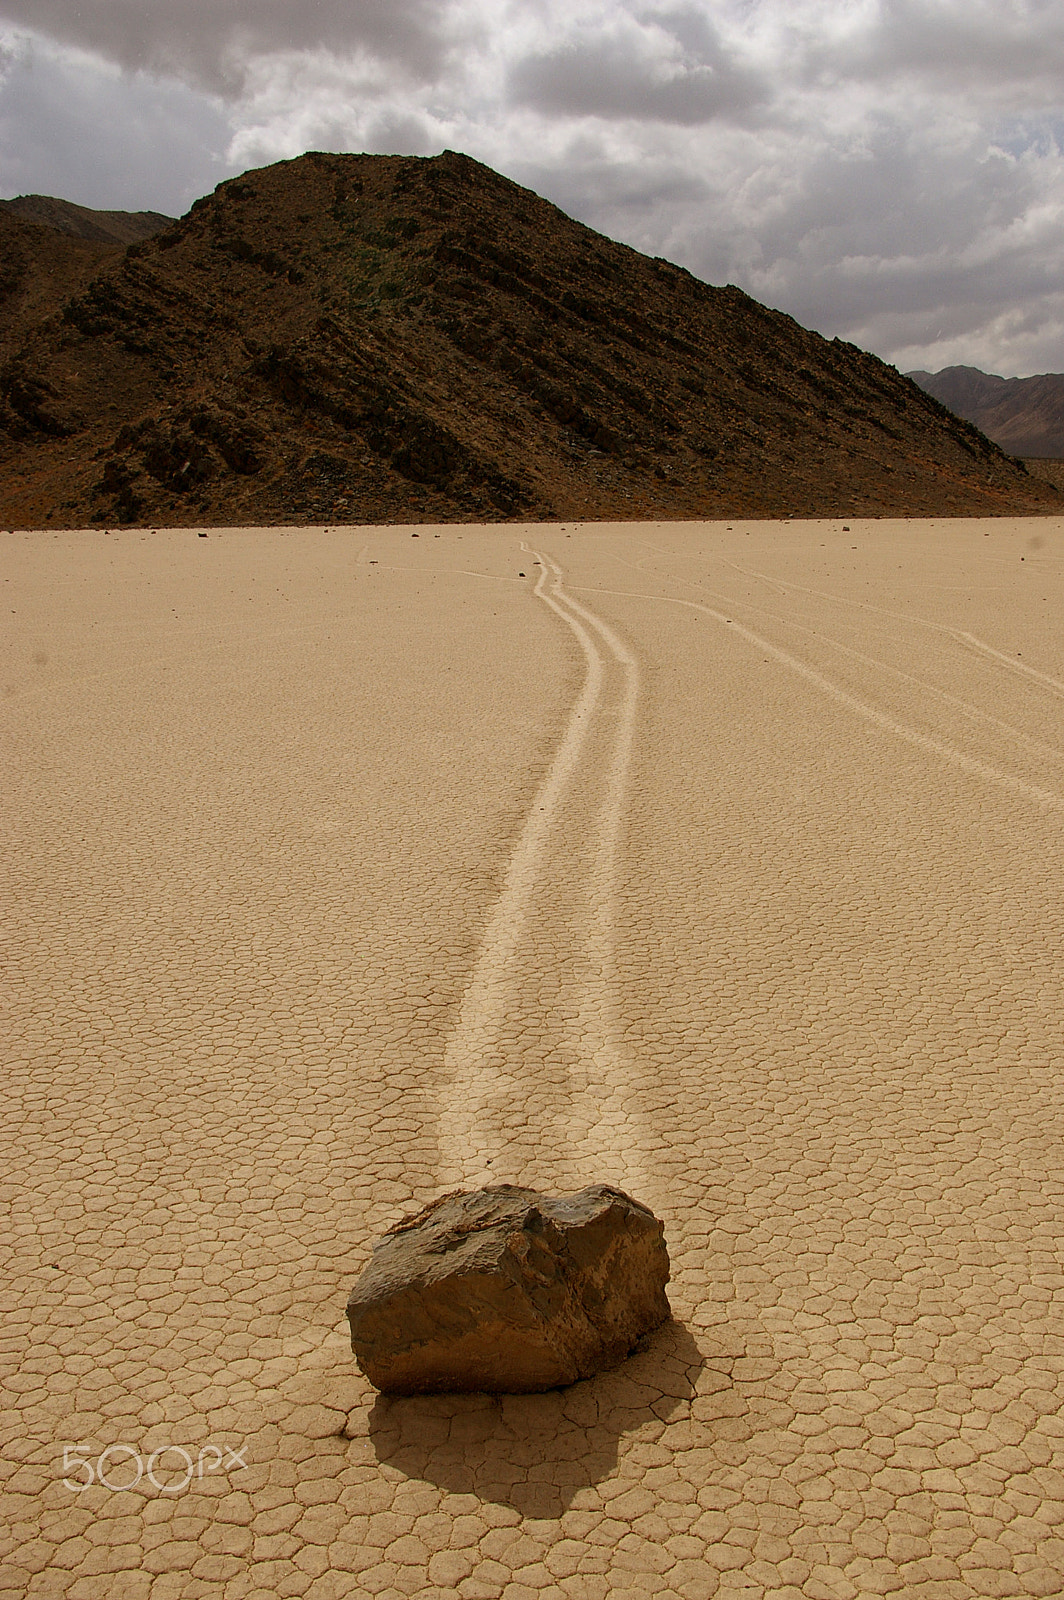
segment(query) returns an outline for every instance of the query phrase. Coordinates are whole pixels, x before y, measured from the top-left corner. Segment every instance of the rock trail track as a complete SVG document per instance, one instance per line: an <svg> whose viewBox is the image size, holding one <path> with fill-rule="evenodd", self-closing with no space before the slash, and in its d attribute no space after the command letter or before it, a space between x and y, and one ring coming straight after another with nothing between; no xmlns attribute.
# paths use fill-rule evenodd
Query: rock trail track
<svg viewBox="0 0 1064 1600"><path fill-rule="evenodd" d="M3 543L6 898L4 1477L5 1594L68 1600L261 1600L286 1595L531 1600L531 1596L939 1600L1064 1594L1064 916L1059 867L1064 830L1064 524L1033 520L236 531L9 534ZM383 1227L448 1186L500 1179L559 1189L620 1181L665 1218L676 1320L621 1369L554 1395L383 1401L354 1369L342 1321L346 1292ZM79 1493L69 1448L108 1477Z"/></svg>
<svg viewBox="0 0 1064 1600"><path fill-rule="evenodd" d="M521 548L540 571L533 592L572 631L587 668L557 751L531 803L444 1052L439 1140L444 1180L459 1187L518 1180L517 1173L547 1164L553 1183L581 1187L579 1173L598 1170L620 1185L645 1191L647 1181L638 1161L638 1088L625 1057L615 996L614 951L618 857L638 698L638 668L635 658L613 629L564 591L561 567L522 544ZM544 1004L543 980L552 983L549 1003Z"/></svg>

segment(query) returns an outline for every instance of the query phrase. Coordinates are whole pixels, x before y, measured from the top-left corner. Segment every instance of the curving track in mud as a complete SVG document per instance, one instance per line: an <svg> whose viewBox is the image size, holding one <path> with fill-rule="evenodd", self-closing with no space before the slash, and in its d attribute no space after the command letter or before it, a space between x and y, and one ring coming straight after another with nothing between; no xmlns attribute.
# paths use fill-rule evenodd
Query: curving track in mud
<svg viewBox="0 0 1064 1600"><path fill-rule="evenodd" d="M443 1181L461 1185L530 1178L537 1169L563 1177L566 1167L580 1162L629 1186L640 1186L638 1111L621 1038L614 975L618 859L639 692L638 664L630 649L600 617L566 593L560 565L522 542L522 548L540 569L533 592L570 631L584 656L584 678L552 760L530 803L443 1055L439 1140ZM541 987L549 964L552 1003L544 1006ZM559 1097L564 1105L564 1122L557 1119Z"/></svg>

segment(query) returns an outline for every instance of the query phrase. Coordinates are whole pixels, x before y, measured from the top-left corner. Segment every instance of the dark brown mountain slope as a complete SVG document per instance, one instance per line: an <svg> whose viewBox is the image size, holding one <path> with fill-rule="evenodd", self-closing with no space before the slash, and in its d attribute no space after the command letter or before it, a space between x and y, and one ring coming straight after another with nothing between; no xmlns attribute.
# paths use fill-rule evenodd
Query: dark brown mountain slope
<svg viewBox="0 0 1064 1600"><path fill-rule="evenodd" d="M55 197L36 195L27 195L0 202L0 215L43 224L63 234L98 243L125 245L151 237L165 229L175 219L159 213L92 210Z"/></svg>
<svg viewBox="0 0 1064 1600"><path fill-rule="evenodd" d="M1021 457L1061 459L1064 455L1064 374L1042 374L1025 378L1004 378L969 367L954 366L933 374L921 370L907 375L957 415L967 419L1010 454Z"/></svg>
<svg viewBox="0 0 1064 1600"><path fill-rule="evenodd" d="M25 222L0 211L0 351L17 346L72 295L84 289L107 263L121 259L122 246L94 243L66 236L40 224Z"/></svg>
<svg viewBox="0 0 1064 1600"><path fill-rule="evenodd" d="M0 351L0 516L7 525L110 520L224 523L865 513L994 512L1059 507L1060 498L893 369L841 341L827 341L733 289L712 289L667 262L648 259L575 223L543 200L463 156L448 153L433 159L312 154L229 181L158 237L134 245L26 336Z"/></svg>

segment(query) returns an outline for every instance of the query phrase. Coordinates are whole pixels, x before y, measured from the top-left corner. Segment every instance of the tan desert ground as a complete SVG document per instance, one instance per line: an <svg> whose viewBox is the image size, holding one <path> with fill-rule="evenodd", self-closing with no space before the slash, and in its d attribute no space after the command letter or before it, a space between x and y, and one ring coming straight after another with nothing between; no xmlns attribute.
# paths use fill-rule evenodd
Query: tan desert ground
<svg viewBox="0 0 1064 1600"><path fill-rule="evenodd" d="M12 533L3 537L7 994L5 1112L10 1255L4 1270L6 1592L39 1600L339 1600L343 1597L797 1600L950 1599L1064 1595L1064 900L1064 520L1024 519L548 525ZM346 1336L344 1300L382 1230L446 1188L509 1180L563 1192L600 1180L624 1185L665 1219L675 1320L621 1369L541 1397L381 1400L356 1370Z"/></svg>

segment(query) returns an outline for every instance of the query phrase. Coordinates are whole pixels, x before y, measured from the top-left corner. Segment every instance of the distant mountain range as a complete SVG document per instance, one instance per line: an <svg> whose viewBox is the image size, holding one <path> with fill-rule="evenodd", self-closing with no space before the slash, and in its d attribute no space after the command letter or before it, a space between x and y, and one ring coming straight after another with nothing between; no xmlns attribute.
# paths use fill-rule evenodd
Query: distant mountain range
<svg viewBox="0 0 1064 1600"><path fill-rule="evenodd" d="M65 200L39 195L23 195L8 201L0 201L0 215L43 225L63 234L91 242L125 246L152 237L168 226L174 220L166 215L147 211L143 212L103 211L86 208Z"/></svg>
<svg viewBox="0 0 1064 1600"><path fill-rule="evenodd" d="M450 152L429 159L313 153L226 182L175 223L153 213L94 213L68 202L28 196L0 207L0 528L111 523L233 525L817 515L991 515L1058 510L1060 494L893 368L846 342L826 339L731 287L717 288L593 232L532 193L463 155Z"/></svg>
<svg viewBox="0 0 1064 1600"><path fill-rule="evenodd" d="M906 375L957 415L969 421L1010 454L1023 458L1064 459L1064 374L1047 373L1026 378L1004 378L967 366L951 366L934 374L919 369Z"/></svg>

